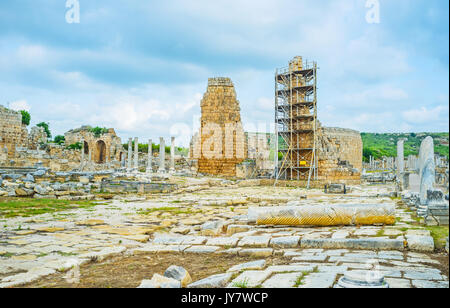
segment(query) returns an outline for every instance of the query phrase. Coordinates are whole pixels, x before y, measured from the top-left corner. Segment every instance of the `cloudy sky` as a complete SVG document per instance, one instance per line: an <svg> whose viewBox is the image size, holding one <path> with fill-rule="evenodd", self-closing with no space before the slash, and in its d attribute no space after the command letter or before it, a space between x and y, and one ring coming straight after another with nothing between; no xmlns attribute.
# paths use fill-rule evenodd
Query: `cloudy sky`
<svg viewBox="0 0 450 308"><path fill-rule="evenodd" d="M180 144L186 144L194 124L198 125L201 98L206 89L208 76L230 76L235 84L245 126L250 130L262 130L273 121L274 72L277 67L284 67L292 57L299 55L318 62L320 69L318 77L318 118L324 125L351 128L366 132L397 132L448 131L449 117L449 2L440 0L379 0L380 23L367 23L366 0L245 0L169 0L165 1L141 0L78 0L80 7L80 23L67 23L66 0L16 0L0 2L0 104L16 109L28 109L32 116L32 123L49 122L54 136L85 124L115 128L120 137L156 138L162 136L177 135Z"/></svg>

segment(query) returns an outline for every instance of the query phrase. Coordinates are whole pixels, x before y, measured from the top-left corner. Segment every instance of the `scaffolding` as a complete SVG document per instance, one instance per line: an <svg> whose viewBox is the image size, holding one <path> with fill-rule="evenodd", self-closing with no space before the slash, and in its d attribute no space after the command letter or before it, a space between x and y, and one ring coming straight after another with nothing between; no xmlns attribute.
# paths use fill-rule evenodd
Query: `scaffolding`
<svg viewBox="0 0 450 308"><path fill-rule="evenodd" d="M307 180L308 189L311 180L316 180L318 176L318 163L316 147L317 125L317 63L313 62L303 61L302 57L295 57L289 64L287 68L276 69L275 78L275 134L278 138L276 153L282 153L282 158L281 162L275 154L275 169L276 183L278 179L293 180Z"/></svg>

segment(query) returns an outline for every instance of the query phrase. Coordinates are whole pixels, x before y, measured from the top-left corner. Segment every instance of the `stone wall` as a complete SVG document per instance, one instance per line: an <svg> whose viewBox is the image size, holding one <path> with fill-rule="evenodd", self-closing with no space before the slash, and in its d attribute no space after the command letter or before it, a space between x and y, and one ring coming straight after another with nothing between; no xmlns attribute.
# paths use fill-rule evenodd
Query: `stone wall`
<svg viewBox="0 0 450 308"><path fill-rule="evenodd" d="M47 135L42 127L32 127L29 134L25 125L22 124L22 117L21 113L6 108L0 105L0 166L9 167L31 167L37 164L49 168L54 171L69 171L83 167L83 170L88 170L95 171L107 169L115 169L120 168L120 162L126 151L122 147L121 140L116 134L114 129L108 129L102 136L97 137L90 131L91 127L86 126L67 132L65 135L66 140L65 145L60 145L47 143ZM79 150L68 150L67 146L81 141L84 140L84 152Z"/></svg>
<svg viewBox="0 0 450 308"><path fill-rule="evenodd" d="M319 127L317 139L318 143L318 179L321 181L346 183L349 181L356 182L361 179L363 148L362 139L359 132L350 129Z"/></svg>
<svg viewBox="0 0 450 308"><path fill-rule="evenodd" d="M363 144L361 136L359 132L354 130L341 128L337 128L323 127L323 133L330 142L335 145L338 153L338 159L341 161L348 161L352 167L362 171Z"/></svg>
<svg viewBox="0 0 450 308"><path fill-rule="evenodd" d="M242 127L239 102L236 97L236 93L232 81L228 78L209 78L207 90L201 102L201 133L198 139L201 145L193 148L200 149L200 153L194 153L194 157L198 156L198 172L211 175L236 176L236 165L244 161L247 156L247 149L245 139L245 135Z"/></svg>
<svg viewBox="0 0 450 308"><path fill-rule="evenodd" d="M44 167L48 168L53 171L71 171L80 167L81 152L78 150L67 150L64 146L53 144L47 144L35 150L24 148L18 148L15 154L5 166L16 167L30 167L34 166L38 163Z"/></svg>
<svg viewBox="0 0 450 308"><path fill-rule="evenodd" d="M22 147L28 145L28 133L25 125L22 124L22 117L21 113L6 108L0 105L0 148L4 150L5 146L8 150L8 156L13 156L16 150L16 147Z"/></svg>
<svg viewBox="0 0 450 308"><path fill-rule="evenodd" d="M37 150L40 144L46 143L47 139L47 135L43 127L38 127L36 126L31 128L30 133L28 139L28 149Z"/></svg>

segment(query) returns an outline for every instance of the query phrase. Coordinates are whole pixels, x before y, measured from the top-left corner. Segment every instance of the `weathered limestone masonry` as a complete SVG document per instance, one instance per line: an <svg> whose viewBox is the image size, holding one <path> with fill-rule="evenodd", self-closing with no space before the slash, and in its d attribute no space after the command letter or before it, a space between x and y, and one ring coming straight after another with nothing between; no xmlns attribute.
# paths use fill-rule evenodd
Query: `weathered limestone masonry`
<svg viewBox="0 0 450 308"><path fill-rule="evenodd" d="M66 171L71 171L80 168L81 158L81 151L77 150L72 150L66 149L64 145L50 144L45 144L42 149L32 150L25 148L17 148L15 156L9 163L4 165L6 168L7 166L14 167L30 167L38 164L50 169L55 172Z"/></svg>
<svg viewBox="0 0 450 308"><path fill-rule="evenodd" d="M349 184L359 184L361 179L363 147L362 140L360 133L351 129L336 128L320 127L319 123L318 136L318 156L319 160L318 175L318 181L327 183L338 182Z"/></svg>
<svg viewBox="0 0 450 308"><path fill-rule="evenodd" d="M15 155L17 147L27 147L31 143L28 138L28 132L26 126L22 124L22 117L21 113L6 108L0 105L0 148L2 151L6 147L8 151L8 156L11 157ZM40 129L33 129L33 140L37 139L36 138L36 133Z"/></svg>
<svg viewBox="0 0 450 308"><path fill-rule="evenodd" d="M83 126L80 128L68 131L65 135L66 145L71 145L84 140L84 149L87 160L99 164L115 161L120 162L125 152L121 143L121 139L115 133L114 129L110 128L107 132L97 136L92 132L90 126Z"/></svg>
<svg viewBox="0 0 450 308"><path fill-rule="evenodd" d="M43 127L38 127L36 126L31 128L30 133L28 139L28 149L32 150L36 150L38 149L40 144L46 143L47 139L47 135Z"/></svg>
<svg viewBox="0 0 450 308"><path fill-rule="evenodd" d="M245 140L245 135L242 126L240 114L240 109L233 83L229 78L210 78L208 81L208 88L201 102L201 109L202 113L201 122L200 147L201 151L198 163L198 172L213 175L236 176L236 165L244 161L247 156L247 148Z"/></svg>

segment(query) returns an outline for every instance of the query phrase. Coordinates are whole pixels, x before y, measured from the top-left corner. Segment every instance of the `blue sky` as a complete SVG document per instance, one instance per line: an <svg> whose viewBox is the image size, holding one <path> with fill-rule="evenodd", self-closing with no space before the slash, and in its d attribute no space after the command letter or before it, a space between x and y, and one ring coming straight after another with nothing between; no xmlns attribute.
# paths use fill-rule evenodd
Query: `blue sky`
<svg viewBox="0 0 450 308"><path fill-rule="evenodd" d="M236 87L244 124L249 130L262 129L273 122L274 71L278 67L284 67L292 57L299 55L318 62L320 69L318 77L318 115L323 125L351 128L366 132L397 132L448 131L449 117L449 2L440 0L380 0L380 24L369 24L366 20L366 0L314 0L244 1L171 0L163 1L124 0L80 0L80 24L66 22L66 0L18 0L0 2L0 103L18 109L29 109L33 124L43 121L49 122L54 136L85 124L114 127L121 138L135 137L156 139L160 136L177 135L180 144L186 145L194 123L198 124L201 98L206 89L207 77L220 76L231 77Z"/></svg>

